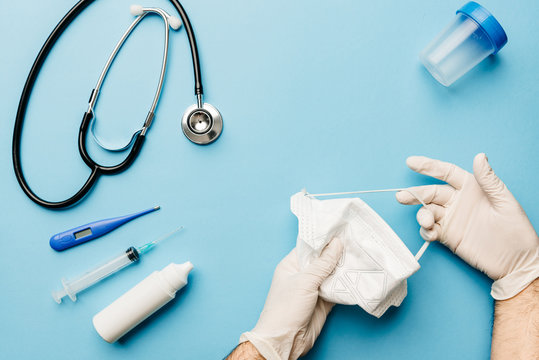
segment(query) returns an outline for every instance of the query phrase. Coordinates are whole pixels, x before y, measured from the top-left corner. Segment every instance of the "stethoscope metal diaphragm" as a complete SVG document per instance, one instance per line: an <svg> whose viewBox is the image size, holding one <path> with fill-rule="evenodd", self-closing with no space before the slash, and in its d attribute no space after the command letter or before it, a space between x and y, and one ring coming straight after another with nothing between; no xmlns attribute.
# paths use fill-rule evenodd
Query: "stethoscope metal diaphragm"
<svg viewBox="0 0 539 360"><path fill-rule="evenodd" d="M194 104L187 108L182 118L181 124L183 132L188 139L194 143L201 145L209 144L216 140L220 135L222 133L223 125L222 117L220 113L215 107L208 103L203 103L202 106Z"/></svg>

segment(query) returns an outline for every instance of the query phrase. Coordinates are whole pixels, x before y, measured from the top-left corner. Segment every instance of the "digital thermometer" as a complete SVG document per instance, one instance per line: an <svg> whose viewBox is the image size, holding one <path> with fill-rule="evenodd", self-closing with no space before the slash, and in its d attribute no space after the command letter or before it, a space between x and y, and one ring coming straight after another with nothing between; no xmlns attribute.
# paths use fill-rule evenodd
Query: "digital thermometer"
<svg viewBox="0 0 539 360"><path fill-rule="evenodd" d="M124 224L136 218L159 209L160 209L159 205L136 213L123 216L96 221L53 235L50 239L50 245L54 250L61 251L94 239L102 236L114 230Z"/></svg>

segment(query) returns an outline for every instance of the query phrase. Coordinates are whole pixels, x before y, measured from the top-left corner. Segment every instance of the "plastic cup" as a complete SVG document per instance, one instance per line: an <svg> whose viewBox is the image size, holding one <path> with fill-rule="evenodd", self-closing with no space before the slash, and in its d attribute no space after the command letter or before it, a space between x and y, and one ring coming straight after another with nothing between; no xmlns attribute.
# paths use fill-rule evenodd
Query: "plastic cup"
<svg viewBox="0 0 539 360"><path fill-rule="evenodd" d="M435 79L445 86L450 85L491 54L496 54L507 42L507 36L503 28L490 12L475 2L469 2L458 10L454 19L420 54L420 60Z"/></svg>

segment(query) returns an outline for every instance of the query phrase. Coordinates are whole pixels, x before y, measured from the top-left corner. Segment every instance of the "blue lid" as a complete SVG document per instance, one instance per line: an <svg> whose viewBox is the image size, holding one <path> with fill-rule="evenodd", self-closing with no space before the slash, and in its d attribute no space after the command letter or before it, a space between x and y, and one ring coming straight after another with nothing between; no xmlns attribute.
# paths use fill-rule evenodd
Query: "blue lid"
<svg viewBox="0 0 539 360"><path fill-rule="evenodd" d="M507 36L504 30L500 24L490 12L476 2L471 1L460 8L456 14L461 13L467 16L473 20L484 30L494 46L495 50L494 53L497 53L507 42Z"/></svg>

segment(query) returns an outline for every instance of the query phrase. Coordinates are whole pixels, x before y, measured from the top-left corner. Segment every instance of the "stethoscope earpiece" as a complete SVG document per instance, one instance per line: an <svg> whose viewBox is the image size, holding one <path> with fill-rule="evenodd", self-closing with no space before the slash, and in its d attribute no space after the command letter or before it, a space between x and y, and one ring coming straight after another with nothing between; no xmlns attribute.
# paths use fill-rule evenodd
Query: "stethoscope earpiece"
<svg viewBox="0 0 539 360"><path fill-rule="evenodd" d="M177 30L181 28L182 22L178 17L172 16L162 9L158 9L160 14L163 18L167 20L168 24L173 30ZM130 6L130 13L134 16L140 16L147 12L156 12L157 8L145 8L140 5L134 4Z"/></svg>
<svg viewBox="0 0 539 360"><path fill-rule="evenodd" d="M201 107L198 103L188 107L183 115L181 124L183 133L189 140L196 144L203 145L209 144L216 140L220 135L222 133L223 125L222 117L220 113L215 107L208 103L203 103Z"/></svg>
<svg viewBox="0 0 539 360"><path fill-rule="evenodd" d="M168 19L169 25L173 30L177 30L181 28L182 24L181 20L178 18L174 16L169 16Z"/></svg>
<svg viewBox="0 0 539 360"><path fill-rule="evenodd" d="M134 4L130 6L130 11L133 16L139 16L143 14L144 10L143 6L135 4Z"/></svg>

